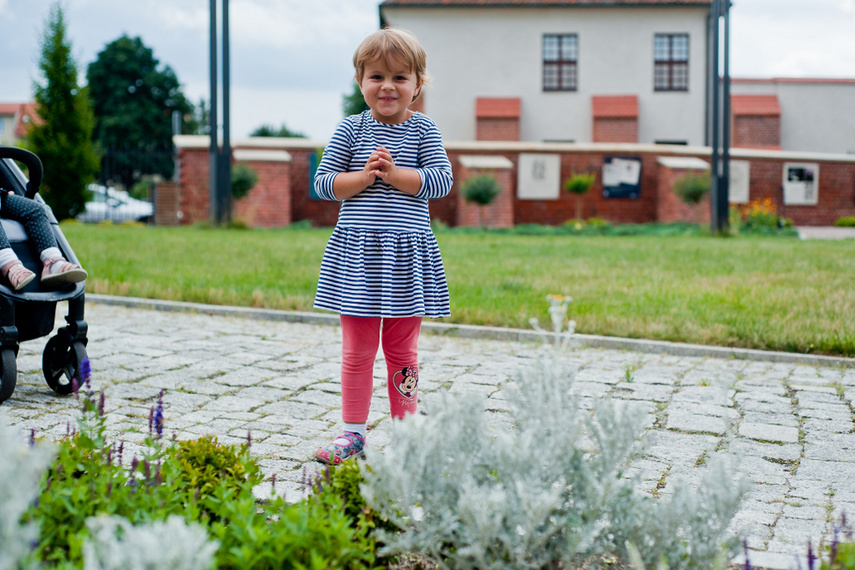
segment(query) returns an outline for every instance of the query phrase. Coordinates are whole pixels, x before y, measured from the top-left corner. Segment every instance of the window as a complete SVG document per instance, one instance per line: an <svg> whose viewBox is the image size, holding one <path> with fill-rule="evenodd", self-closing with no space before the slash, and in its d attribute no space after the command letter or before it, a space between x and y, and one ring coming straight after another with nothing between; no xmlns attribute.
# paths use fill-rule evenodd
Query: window
<svg viewBox="0 0 855 570"><path fill-rule="evenodd" d="M578 36L574 34L545 34L543 38L543 91L576 91L577 83Z"/></svg>
<svg viewBox="0 0 855 570"><path fill-rule="evenodd" d="M689 38L688 34L656 34L654 40L654 91L688 91L688 68Z"/></svg>

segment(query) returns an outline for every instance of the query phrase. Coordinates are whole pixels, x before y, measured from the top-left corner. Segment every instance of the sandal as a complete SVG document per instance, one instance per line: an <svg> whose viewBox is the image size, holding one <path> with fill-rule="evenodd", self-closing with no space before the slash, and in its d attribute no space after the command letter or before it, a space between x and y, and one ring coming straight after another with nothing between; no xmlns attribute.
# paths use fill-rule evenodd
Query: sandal
<svg viewBox="0 0 855 570"><path fill-rule="evenodd" d="M21 261L17 260L9 263L0 270L3 276L8 282L12 289L16 291L20 290L32 281L35 277L35 273L24 267Z"/></svg>
<svg viewBox="0 0 855 570"><path fill-rule="evenodd" d="M317 461L331 465L338 465L345 461L359 456L363 454L365 439L361 434L345 431L328 445L315 451L314 457Z"/></svg>
<svg viewBox="0 0 855 570"><path fill-rule="evenodd" d="M88 277L88 273L79 266L71 263L61 258L54 258L44 262L44 266L41 277L41 284L44 286L55 286L68 283L76 283L84 280Z"/></svg>

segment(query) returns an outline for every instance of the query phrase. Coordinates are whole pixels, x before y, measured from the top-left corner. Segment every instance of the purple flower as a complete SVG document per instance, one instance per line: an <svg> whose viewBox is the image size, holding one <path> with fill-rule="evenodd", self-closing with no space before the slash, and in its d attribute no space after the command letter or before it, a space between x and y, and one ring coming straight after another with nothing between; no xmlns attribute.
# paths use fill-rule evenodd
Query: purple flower
<svg viewBox="0 0 855 570"><path fill-rule="evenodd" d="M247 433L247 447L250 448L252 443L251 432L251 430L248 430Z"/></svg>
<svg viewBox="0 0 855 570"><path fill-rule="evenodd" d="M79 401L79 392L80 384L77 379L76 377L73 377L71 381L72 391L74 395L76 400Z"/></svg>
<svg viewBox="0 0 855 570"><path fill-rule="evenodd" d="M810 540L808 542L808 552L807 554L808 570L814 570L816 558L813 552L812 544Z"/></svg>
<svg viewBox="0 0 855 570"><path fill-rule="evenodd" d="M149 435L151 435L152 434L154 415L155 406L151 406L148 421L148 427Z"/></svg>
<svg viewBox="0 0 855 570"><path fill-rule="evenodd" d="M271 485L272 491L276 492L275 491L276 477L276 473L273 473L271 476Z"/></svg>
<svg viewBox="0 0 855 570"><path fill-rule="evenodd" d="M119 446L118 453L118 464L120 467L123 463L123 457L124 441L122 441Z"/></svg>
<svg viewBox="0 0 855 570"><path fill-rule="evenodd" d="M743 540L743 546L745 557L745 561L744 570L753 570L753 568L750 562L749 557L749 552L747 540Z"/></svg>
<svg viewBox="0 0 855 570"><path fill-rule="evenodd" d="M30 431L30 435L29 442L30 447L35 447L35 429L31 429Z"/></svg>
<svg viewBox="0 0 855 570"><path fill-rule="evenodd" d="M82 382L87 384L88 388L91 376L91 367L89 358L85 357L81 362L80 369L80 373L82 380Z"/></svg>
<svg viewBox="0 0 855 570"><path fill-rule="evenodd" d="M162 399L165 391L161 390L157 401L157 405L155 409L153 421L157 436L157 439L161 439L163 431L164 424L163 407L163 403Z"/></svg>
<svg viewBox="0 0 855 570"><path fill-rule="evenodd" d="M99 399L98 409L98 413L99 417L103 418L105 414L105 392L101 391Z"/></svg>

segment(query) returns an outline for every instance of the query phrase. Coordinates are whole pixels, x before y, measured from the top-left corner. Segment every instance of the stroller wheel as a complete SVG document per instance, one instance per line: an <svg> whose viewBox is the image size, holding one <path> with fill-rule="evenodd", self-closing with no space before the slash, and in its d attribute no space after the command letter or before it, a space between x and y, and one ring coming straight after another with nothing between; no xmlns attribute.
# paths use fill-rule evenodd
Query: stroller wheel
<svg viewBox="0 0 855 570"><path fill-rule="evenodd" d="M0 403L10 398L15 389L17 372L16 361L16 356L14 350L10 349L4 349L0 351L0 360L2 360L2 377L0 377Z"/></svg>
<svg viewBox="0 0 855 570"><path fill-rule="evenodd" d="M57 334L49 340L43 354L43 371L47 384L52 390L61 395L67 395L73 392L72 380L77 376L82 362L87 356L84 344L80 342L70 342L65 338Z"/></svg>

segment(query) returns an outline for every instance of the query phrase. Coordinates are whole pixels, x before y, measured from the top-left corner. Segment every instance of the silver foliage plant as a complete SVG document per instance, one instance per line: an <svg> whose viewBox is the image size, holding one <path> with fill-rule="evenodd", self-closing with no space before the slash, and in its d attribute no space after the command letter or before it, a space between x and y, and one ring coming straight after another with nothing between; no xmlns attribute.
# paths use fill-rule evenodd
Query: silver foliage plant
<svg viewBox="0 0 855 570"><path fill-rule="evenodd" d="M34 564L31 558L32 545L38 538L38 528L32 524L21 524L21 516L31 506L38 495L39 479L53 459L54 451L51 445L41 442L28 441L24 434L6 422L4 418L0 417L0 570L27 568Z"/></svg>
<svg viewBox="0 0 855 570"><path fill-rule="evenodd" d="M87 519L86 525L92 535L83 544L84 570L162 570L166 568L177 570L208 570L214 566L214 558L219 542L209 541L206 530L200 525L187 523L178 515L170 515L166 521L158 521L134 526L124 517L103 515Z"/></svg>
<svg viewBox="0 0 855 570"><path fill-rule="evenodd" d="M649 568L666 564L673 569L723 567L739 547L738 537L727 535L727 527L740 502L745 487L732 476L732 467L726 459L711 461L697 490L678 479L668 497L658 499L640 490L636 479L624 475L627 467L640 452L644 411L617 400L585 401L571 392L575 374L565 369L549 356L520 372L515 382L503 389L510 412L489 415L485 410L485 398L444 392L425 399L425 415L412 415L398 423L394 440L384 451L368 451L362 490L369 504L402 530L382 537L386 554L422 552L444 568L500 569L597 567L607 560L628 563L636 553Z"/></svg>

